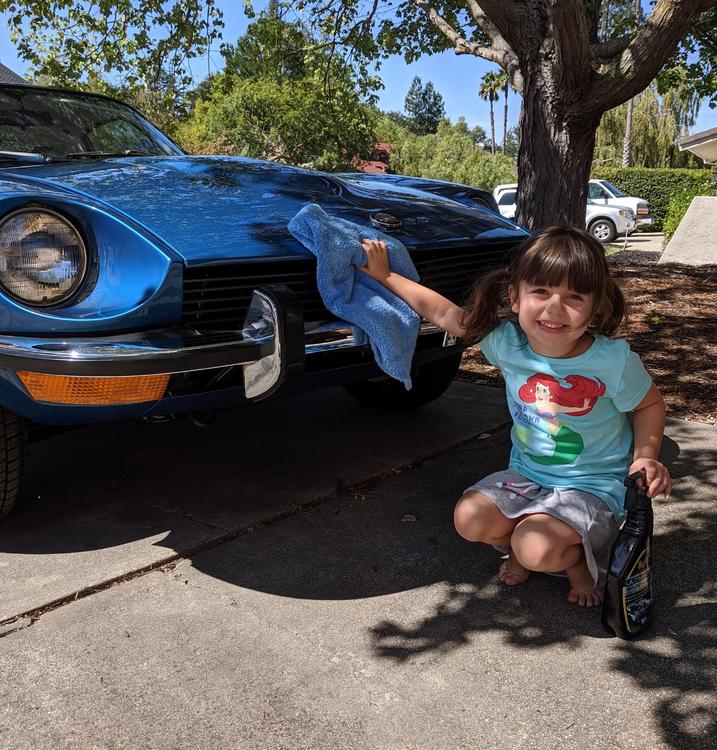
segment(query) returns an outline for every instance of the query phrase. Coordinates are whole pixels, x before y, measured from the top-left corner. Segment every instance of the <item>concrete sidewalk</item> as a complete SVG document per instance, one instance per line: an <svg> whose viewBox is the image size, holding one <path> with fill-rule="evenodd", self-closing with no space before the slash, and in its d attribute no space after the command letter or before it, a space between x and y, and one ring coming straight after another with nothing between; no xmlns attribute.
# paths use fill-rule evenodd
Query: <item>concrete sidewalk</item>
<svg viewBox="0 0 717 750"><path fill-rule="evenodd" d="M655 542L658 615L650 636L636 642L621 642L602 633L598 614L565 604L565 581L537 575L522 587L507 590L496 581L497 554L489 548L461 541L452 529L452 506L463 488L480 476L505 465L509 448L501 390L457 382L443 399L413 415L391 418L357 409L340 393L318 395L308 407L294 400L265 406L253 440L261 440L265 452L250 452L245 420L238 413L190 447L183 425L170 425L164 440L142 439L122 460L122 476L103 479L126 435L105 427L75 434L76 447L90 451L91 464L78 477L57 516L45 500L15 518L0 540L0 570L11 572L0 642L0 748L11 750L46 748L372 748L532 748L711 748L715 746L715 533L717 529L717 429L712 426L671 420L664 451L676 481L673 502L657 501ZM305 417L305 408L315 415L306 435L277 435L280 425ZM36 450L35 460L55 477L60 459L50 445ZM170 471L152 469L146 450L167 455L167 441L174 454ZM55 608L17 620L7 614L45 603L62 592ZM140 569L163 551L179 558L149 573ZM119 569L131 576L103 588ZM242 491L241 478L257 493Z"/></svg>
<svg viewBox="0 0 717 750"><path fill-rule="evenodd" d="M662 253L665 243L665 237L663 233L657 232L635 232L626 239L623 237L618 238L613 244L623 250L631 252L636 251L654 253Z"/></svg>
<svg viewBox="0 0 717 750"><path fill-rule="evenodd" d="M632 250L637 250L649 252L662 252L666 242L665 235L660 232L636 232L628 238L628 247Z"/></svg>

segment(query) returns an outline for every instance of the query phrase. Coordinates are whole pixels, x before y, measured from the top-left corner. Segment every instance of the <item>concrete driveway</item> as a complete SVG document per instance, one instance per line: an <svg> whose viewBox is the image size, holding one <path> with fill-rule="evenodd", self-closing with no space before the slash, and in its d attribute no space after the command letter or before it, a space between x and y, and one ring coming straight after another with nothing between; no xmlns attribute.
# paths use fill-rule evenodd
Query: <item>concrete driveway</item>
<svg viewBox="0 0 717 750"><path fill-rule="evenodd" d="M615 244L624 245L624 249L633 251L660 252L664 249L665 241L665 237L663 233L655 232L636 232L626 240Z"/></svg>
<svg viewBox="0 0 717 750"><path fill-rule="evenodd" d="M359 408L339 390L223 414L215 426L200 431L186 422L93 426L30 445L25 504L0 532L0 749L59 748L710 748L715 746L715 562L717 443L714 426L672 421L664 452L677 480L673 503L657 502L656 554L659 614L652 634L636 643L621 642L602 633L597 613L567 606L563 580L541 575L513 590L496 582L497 552L461 541L452 529L452 505L465 485L506 464L509 442L501 390L457 382L441 400L411 415L384 415Z"/></svg>

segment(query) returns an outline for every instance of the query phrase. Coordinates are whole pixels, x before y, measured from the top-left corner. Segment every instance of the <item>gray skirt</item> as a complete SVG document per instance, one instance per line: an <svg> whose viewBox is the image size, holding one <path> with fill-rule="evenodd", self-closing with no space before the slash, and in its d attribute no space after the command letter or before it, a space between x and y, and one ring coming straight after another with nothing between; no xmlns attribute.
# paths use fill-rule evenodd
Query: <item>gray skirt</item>
<svg viewBox="0 0 717 750"><path fill-rule="evenodd" d="M586 491L559 487L551 488L538 485L518 472L507 470L489 475L467 488L464 492L475 491L484 494L494 502L502 514L508 518L515 518L525 515L540 513L550 515L567 524L580 535L588 567L596 585L604 585L610 550L619 530L619 526L607 504L597 496ZM506 553L509 548L497 547Z"/></svg>

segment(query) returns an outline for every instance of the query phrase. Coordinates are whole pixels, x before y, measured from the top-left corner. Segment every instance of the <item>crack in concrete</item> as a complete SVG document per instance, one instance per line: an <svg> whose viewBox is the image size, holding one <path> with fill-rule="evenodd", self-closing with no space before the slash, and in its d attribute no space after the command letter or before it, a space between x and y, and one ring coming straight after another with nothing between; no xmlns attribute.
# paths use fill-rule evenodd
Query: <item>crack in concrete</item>
<svg viewBox="0 0 717 750"><path fill-rule="evenodd" d="M175 516L185 518L214 530L218 530L227 533L231 533L231 529L215 523L210 522L196 516L189 511L180 512L178 507L163 503L158 503L149 499L145 499L144 502L159 511L166 514Z"/></svg>
<svg viewBox="0 0 717 750"><path fill-rule="evenodd" d="M150 564L99 583L81 589L53 601L19 614L0 620L0 639L30 627L45 615L67 605L114 587L157 571L165 573L173 570L179 562L190 560L197 555L298 514L340 498L363 492L381 481L397 474L412 470L434 459L505 430L512 422L506 421L494 427L469 436L419 458L380 471L364 479L346 483L338 479L334 490L322 496L300 504L292 504L285 510L233 530L225 530L220 526L212 527L226 531L219 536L200 543Z"/></svg>
<svg viewBox="0 0 717 750"><path fill-rule="evenodd" d="M0 626L0 639L13 633L27 628L32 625L32 619L28 617L29 618L23 618L17 622L16 627L9 629Z"/></svg>

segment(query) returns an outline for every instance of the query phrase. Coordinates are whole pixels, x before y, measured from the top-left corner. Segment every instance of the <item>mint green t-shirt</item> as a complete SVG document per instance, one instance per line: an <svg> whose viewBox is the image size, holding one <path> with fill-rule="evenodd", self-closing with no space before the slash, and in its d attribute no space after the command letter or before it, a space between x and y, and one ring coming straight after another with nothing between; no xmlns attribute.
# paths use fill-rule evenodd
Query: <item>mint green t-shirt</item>
<svg viewBox="0 0 717 750"><path fill-rule="evenodd" d="M653 383L638 357L624 340L614 340L598 334L589 349L574 358L554 358L542 356L532 350L523 331L513 321L503 321L480 342L479 347L489 361L500 368L505 379L508 404L513 421L510 467L542 486L574 488L590 492L605 500L618 521L623 518L624 479L632 459L633 435L627 416L643 399Z"/></svg>

